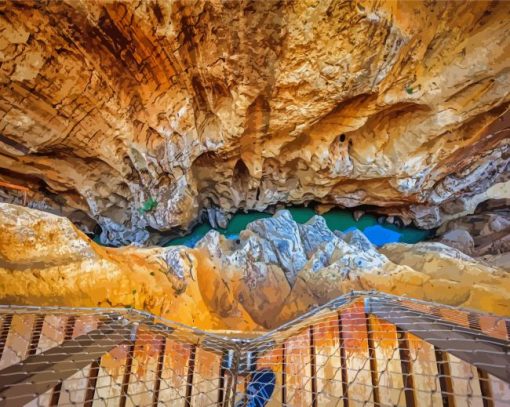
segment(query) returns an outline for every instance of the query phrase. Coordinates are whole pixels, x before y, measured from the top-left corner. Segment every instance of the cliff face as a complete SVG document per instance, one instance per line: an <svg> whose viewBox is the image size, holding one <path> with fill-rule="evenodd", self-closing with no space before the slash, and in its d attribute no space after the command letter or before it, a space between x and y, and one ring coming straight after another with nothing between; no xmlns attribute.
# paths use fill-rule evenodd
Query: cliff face
<svg viewBox="0 0 510 407"><path fill-rule="evenodd" d="M502 315L510 315L510 275L507 271L478 261L440 243L391 244L378 251L360 232L332 233L319 215L302 226L294 222L288 211L280 211L273 217L252 222L236 241L229 240L211 230L193 250L180 246L170 248L105 248L97 245L76 229L68 219L14 205L0 203L0 302L12 304L120 307L132 306L184 323L206 329L258 330L274 327L316 306L352 290L376 290L446 304L473 308Z"/></svg>
<svg viewBox="0 0 510 407"><path fill-rule="evenodd" d="M110 249L97 245L76 228L68 219L43 212L6 204L0 204L0 224L2 228L0 235L0 297L2 303L100 307L131 307L147 310L156 314L169 317L186 324L213 329L229 326L229 318L213 312L204 302L197 279L197 260L192 251L188 252L183 247L167 248L141 249L130 247L119 249ZM252 330L258 327L242 309L230 314L235 317L235 327Z"/></svg>
<svg viewBox="0 0 510 407"><path fill-rule="evenodd" d="M57 210L89 230L99 221L109 242L120 244L147 239L146 227L161 230L189 227L206 207L213 222L224 223L230 213L243 208L262 210L278 203L306 203L312 201L343 206L376 205L427 227L440 225L442 217L460 210L494 184L490 197L500 197L500 188L508 188L509 137L510 67L510 2L496 2L234 1L173 1L101 2L75 0L59 2L5 2L0 5L0 179L30 186L32 206Z"/></svg>

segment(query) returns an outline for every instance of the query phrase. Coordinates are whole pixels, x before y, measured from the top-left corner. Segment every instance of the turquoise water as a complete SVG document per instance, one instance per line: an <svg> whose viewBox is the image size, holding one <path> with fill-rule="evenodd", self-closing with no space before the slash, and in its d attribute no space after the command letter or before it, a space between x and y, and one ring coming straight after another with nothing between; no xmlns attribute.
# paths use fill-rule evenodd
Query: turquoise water
<svg viewBox="0 0 510 407"><path fill-rule="evenodd" d="M364 215L357 222L353 217L351 212L347 210L334 209L322 215L325 219L328 226L331 230L349 231L357 228L363 232L373 244L380 246L386 243L397 242L412 243L416 243L424 239L429 236L430 232L409 226L407 227L399 228L391 224L378 225L376 216L370 215ZM250 212L248 213L237 213L231 220L227 229L216 229L222 234L229 238L237 238L240 232L246 228L247 224L255 220L272 216L271 214L258 212ZM210 224L201 224L194 228L192 233L182 237L176 238L166 243L165 246L178 245L184 245L190 247L194 247L199 240L211 229ZM296 222L301 223L305 223L316 214L314 210L310 208L300 207L295 208L288 208Z"/></svg>

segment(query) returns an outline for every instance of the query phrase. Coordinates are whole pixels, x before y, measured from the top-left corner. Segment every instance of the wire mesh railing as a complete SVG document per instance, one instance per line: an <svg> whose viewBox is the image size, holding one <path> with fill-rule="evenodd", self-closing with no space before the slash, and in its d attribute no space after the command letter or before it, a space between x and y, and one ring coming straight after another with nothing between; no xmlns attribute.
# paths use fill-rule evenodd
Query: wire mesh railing
<svg viewBox="0 0 510 407"><path fill-rule="evenodd" d="M0 406L68 406L251 406L510 406L510 376L509 319L446 306L373 292L353 292L315 309L276 329L251 339L228 334L209 333L131 309L121 309L0 306Z"/></svg>

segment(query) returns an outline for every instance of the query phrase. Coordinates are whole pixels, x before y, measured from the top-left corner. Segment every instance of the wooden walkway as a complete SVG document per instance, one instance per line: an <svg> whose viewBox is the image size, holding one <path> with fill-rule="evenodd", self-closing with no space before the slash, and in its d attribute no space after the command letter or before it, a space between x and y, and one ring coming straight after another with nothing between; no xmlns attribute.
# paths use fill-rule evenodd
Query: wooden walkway
<svg viewBox="0 0 510 407"><path fill-rule="evenodd" d="M383 307L361 295L343 303L336 310L334 304L258 338L233 340L170 324L132 311L104 310L70 310L51 308L0 308L0 406L50 406L54 405L107 406L211 406L243 405L241 399L255 370L269 369L275 373L276 387L268 406L489 406L510 406L510 387L508 383L509 324L507 319L402 299ZM418 319L417 315L428 318L426 323Z"/></svg>

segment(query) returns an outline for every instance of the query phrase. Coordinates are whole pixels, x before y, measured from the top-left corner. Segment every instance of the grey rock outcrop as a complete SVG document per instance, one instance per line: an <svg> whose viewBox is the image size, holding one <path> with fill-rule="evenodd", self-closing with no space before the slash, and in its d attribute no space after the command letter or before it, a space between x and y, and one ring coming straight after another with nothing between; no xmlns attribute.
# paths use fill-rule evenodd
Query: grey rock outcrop
<svg viewBox="0 0 510 407"><path fill-rule="evenodd" d="M359 229L348 233L332 232L322 217L314 216L305 224L297 224L288 210L280 210L271 218L260 219L249 224L246 230L241 233L237 241L227 239L214 230L209 231L199 242L196 247L207 251L207 256L216 264L222 275L239 282L240 302L256 322L265 326L269 325L268 313L273 316L270 320L275 324L275 317L288 302L298 302L297 308L302 309L302 296L312 291L315 299L310 301L310 305L323 303L338 294L338 281L357 279L357 276L377 270L390 263L384 255L380 254Z"/></svg>
<svg viewBox="0 0 510 407"><path fill-rule="evenodd" d="M474 240L468 230L462 229L454 229L447 232L441 236L440 242L446 245L459 250L468 255L472 255L474 251Z"/></svg>
<svg viewBox="0 0 510 407"><path fill-rule="evenodd" d="M271 218L263 219L252 222L248 225L246 230L253 233L260 240L264 241L263 245L265 254L272 263L276 261L285 273L290 283L293 284L297 273L303 268L307 261L307 249L312 250L312 243L307 239L307 245L303 244L301 232L299 226L293 219L289 211L285 210L280 210ZM322 236L324 233L318 233L321 227L314 229L316 234ZM245 236L241 233L241 240Z"/></svg>
<svg viewBox="0 0 510 407"><path fill-rule="evenodd" d="M438 229L439 241L449 246L454 247L469 255L475 256L496 255L510 251L510 198L496 201L489 201L485 204L479 206L474 214L465 216L448 222Z"/></svg>

